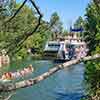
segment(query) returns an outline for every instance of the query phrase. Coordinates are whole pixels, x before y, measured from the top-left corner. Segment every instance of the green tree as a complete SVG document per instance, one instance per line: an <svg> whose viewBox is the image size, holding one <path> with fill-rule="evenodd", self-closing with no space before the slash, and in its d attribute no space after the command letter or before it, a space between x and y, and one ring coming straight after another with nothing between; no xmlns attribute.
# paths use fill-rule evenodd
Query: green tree
<svg viewBox="0 0 100 100"><path fill-rule="evenodd" d="M98 11L97 7L94 3L93 1L91 4L89 4L86 10L86 14L85 27L86 30L85 35L85 39L88 43L89 48L90 50L90 54L92 54L99 53L100 55L100 13L98 13ZM86 82L88 85L87 87L88 95L91 95L89 96L96 98L93 100L100 100L100 59L97 60L88 62L86 64L85 76Z"/></svg>
<svg viewBox="0 0 100 100"><path fill-rule="evenodd" d="M86 15L85 30L86 30L85 35L85 39L88 43L88 44L90 51L90 52L96 49L96 46L99 46L100 40L98 39L97 38L97 34L99 34L100 32L100 22L99 24L100 20L100 14L99 16L98 12L96 8L96 5L93 3L91 3L86 10Z"/></svg>
<svg viewBox="0 0 100 100"><path fill-rule="evenodd" d="M79 28L84 25L84 21L82 17L80 15L75 22L74 24L74 28Z"/></svg>
<svg viewBox="0 0 100 100"><path fill-rule="evenodd" d="M1 15L0 17L5 17L5 19L4 20L0 20L1 26L3 27L0 27L0 47L1 49L4 48L8 51L9 51L9 55L14 55L19 57L17 58L25 58L27 55L27 49L31 47L38 48L39 52L40 51L44 49L41 49L44 43L44 41L46 41L48 37L45 31L43 31L44 29L48 27L47 22L42 20L41 23L41 27L40 25L39 31L38 31L27 39L26 40L23 44L19 45L18 46L18 41L20 40L22 36L25 36L25 33L31 32L36 26L37 24L37 18L36 18L34 10L28 7L29 6L24 6L14 19L12 19L9 23L5 24L3 24L5 20L6 20L10 17L2 14ZM21 5L16 3L15 8L16 9ZM12 12L15 12L15 10L14 11Z"/></svg>
<svg viewBox="0 0 100 100"><path fill-rule="evenodd" d="M12 15L13 9L15 4L15 0L0 0L0 12L2 12L2 14L7 15L7 16Z"/></svg>
<svg viewBox="0 0 100 100"><path fill-rule="evenodd" d="M74 28L77 28L75 29L79 28L83 28L84 30L84 21L82 17L80 15L75 22L74 24ZM78 35L84 37L84 33L78 33Z"/></svg>
<svg viewBox="0 0 100 100"><path fill-rule="evenodd" d="M51 26L53 23L52 29L51 29L53 33L54 34L52 34L54 39L56 39L59 34L60 36L63 30L62 21L61 23L60 18L58 14L56 13L58 12L54 12L51 16L50 22Z"/></svg>

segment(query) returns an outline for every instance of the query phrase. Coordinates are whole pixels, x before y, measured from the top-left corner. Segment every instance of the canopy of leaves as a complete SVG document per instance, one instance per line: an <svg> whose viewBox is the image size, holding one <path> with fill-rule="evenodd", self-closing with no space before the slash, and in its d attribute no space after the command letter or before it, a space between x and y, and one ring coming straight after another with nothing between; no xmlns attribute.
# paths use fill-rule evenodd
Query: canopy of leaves
<svg viewBox="0 0 100 100"><path fill-rule="evenodd" d="M19 13L18 13L16 17L6 24L4 24L5 21L9 19L10 16L7 16L3 14L0 11L0 47L1 49L5 48L7 51L11 51L9 53L9 55L13 55L14 54L19 57L19 56L23 58L25 58L27 55L27 49L30 48L38 48L40 52L41 51L43 47L44 41L46 41L48 37L47 36L47 32L43 32L44 29L48 27L48 26L47 22L42 20L41 23L41 27L40 25L39 31L38 31L27 39L23 44L20 45L22 46L18 46L18 42L20 39L20 37L24 36L24 34L34 30L33 29L37 26L38 20L36 16L34 15L36 14L33 9L28 7L29 6L24 6ZM20 5L21 4L16 4L15 7L16 10ZM15 11L17 10L13 11L13 14Z"/></svg>
<svg viewBox="0 0 100 100"><path fill-rule="evenodd" d="M86 14L85 27L86 30L85 35L85 39L88 43L89 48L90 50L90 54L94 54L96 53L100 54L100 13L98 13L98 10L96 5L92 2L93 3L89 4L86 10ZM99 97L100 97L100 59L90 62L88 62L86 63L85 78L88 85L88 94L93 97L98 97L99 99L95 99L95 100L99 100L100 99Z"/></svg>
<svg viewBox="0 0 100 100"><path fill-rule="evenodd" d="M57 12L55 12L51 15L50 23L52 25L53 24L51 31L52 30L53 33L52 36L53 39L57 38L58 35L63 35L61 34L63 32L63 26L62 26L62 22L60 21L60 18L59 15L57 14ZM54 24L53 24L54 23Z"/></svg>
<svg viewBox="0 0 100 100"><path fill-rule="evenodd" d="M83 26L84 25L84 21L82 17L80 15L77 20L76 20L74 24L74 28L79 28Z"/></svg>

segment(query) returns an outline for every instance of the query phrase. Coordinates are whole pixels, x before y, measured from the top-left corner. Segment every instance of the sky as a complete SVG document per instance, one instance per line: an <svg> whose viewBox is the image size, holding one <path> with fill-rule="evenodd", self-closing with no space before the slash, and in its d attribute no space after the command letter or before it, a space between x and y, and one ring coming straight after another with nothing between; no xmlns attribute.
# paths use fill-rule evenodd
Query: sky
<svg viewBox="0 0 100 100"><path fill-rule="evenodd" d="M76 19L80 16L84 17L85 11L86 8L90 0L35 0L35 1L37 5L40 9L43 14L43 19L47 20L48 21L49 21L52 14L52 13L57 12L60 17L61 21L63 22L64 28L67 28L68 29ZM17 0L17 2L22 2L25 0Z"/></svg>

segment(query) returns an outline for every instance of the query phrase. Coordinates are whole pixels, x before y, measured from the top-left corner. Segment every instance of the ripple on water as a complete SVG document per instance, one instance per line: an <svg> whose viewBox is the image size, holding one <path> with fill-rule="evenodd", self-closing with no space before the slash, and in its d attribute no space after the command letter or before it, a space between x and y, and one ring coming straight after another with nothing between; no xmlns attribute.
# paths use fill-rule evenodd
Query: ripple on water
<svg viewBox="0 0 100 100"><path fill-rule="evenodd" d="M84 97L82 93L58 93L57 96L56 100L79 100Z"/></svg>
<svg viewBox="0 0 100 100"><path fill-rule="evenodd" d="M16 94L17 95L15 95L10 99L13 100L80 100L80 98L84 96L83 79L84 69L84 65L82 64L78 64L80 65L73 66L60 71L56 73L47 79L43 81L38 84L37 84L32 87L27 88L18 90ZM37 61L33 62L32 60L32 65L34 65L35 69L35 71L32 76L33 77L37 76L43 73L53 66L55 65L50 61ZM29 65L29 62L28 63Z"/></svg>
<svg viewBox="0 0 100 100"><path fill-rule="evenodd" d="M55 90L56 100L80 100L83 96L84 98L84 92L83 81L84 69L83 64L78 64L80 65L73 66L69 68L65 69L64 70L59 72L57 76L58 79L60 83L57 84L59 84L56 88Z"/></svg>

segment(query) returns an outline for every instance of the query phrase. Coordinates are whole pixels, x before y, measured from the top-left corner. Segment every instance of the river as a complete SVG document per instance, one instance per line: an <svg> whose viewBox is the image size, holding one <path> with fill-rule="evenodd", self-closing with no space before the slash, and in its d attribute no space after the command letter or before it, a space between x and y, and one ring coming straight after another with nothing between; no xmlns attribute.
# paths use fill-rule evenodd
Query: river
<svg viewBox="0 0 100 100"><path fill-rule="evenodd" d="M62 69L64 70L59 71L50 77L33 86L26 88L17 90L10 100L80 100L84 95L84 86L83 82L84 74L84 65L82 62L81 64L75 65L68 68ZM49 69L53 67L55 64L51 61L46 61L42 60L38 61L30 61L32 60L24 62L20 64L15 65L17 64L12 64L11 68L9 68L13 70L18 69L18 66L20 65L20 68L29 65L27 64L32 64L35 69L35 70L32 75L31 75L26 78L33 77L37 76L45 72Z"/></svg>

